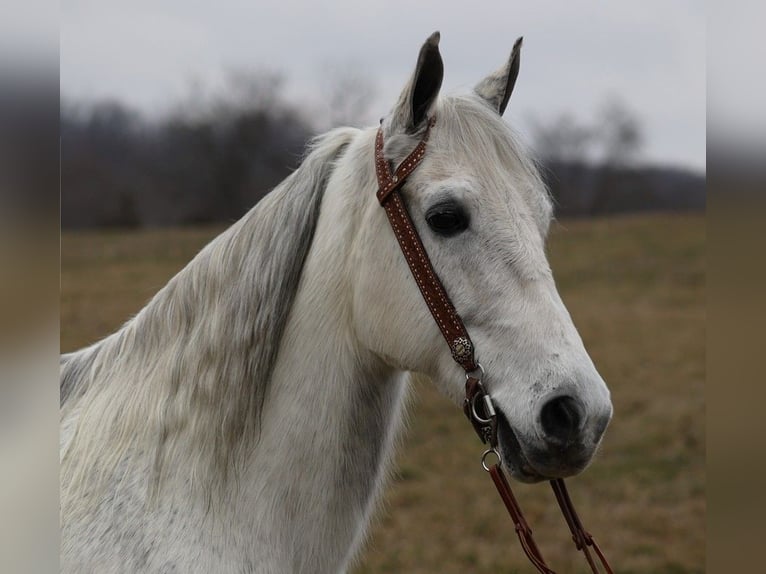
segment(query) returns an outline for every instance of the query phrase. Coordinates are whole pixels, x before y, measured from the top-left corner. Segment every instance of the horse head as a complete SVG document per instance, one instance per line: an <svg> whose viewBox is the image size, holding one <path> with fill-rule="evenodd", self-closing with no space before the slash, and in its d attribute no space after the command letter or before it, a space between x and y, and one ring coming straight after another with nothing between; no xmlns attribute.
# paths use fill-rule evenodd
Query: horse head
<svg viewBox="0 0 766 574"><path fill-rule="evenodd" d="M395 167L414 149L433 120L425 156L400 191L432 263L473 340L477 358L485 371L484 383L498 411L498 437L502 458L514 478L527 482L575 475L586 467L596 451L612 413L609 391L589 356L556 287L544 249L554 209L536 166L502 117L519 73L521 38L516 43L505 65L479 82L470 94L440 97L443 69L437 32L423 44L414 71L389 115L382 120L385 158ZM370 193L354 244L353 329L364 345L390 366L427 375L454 401L462 400L464 379L427 308L374 193Z"/></svg>

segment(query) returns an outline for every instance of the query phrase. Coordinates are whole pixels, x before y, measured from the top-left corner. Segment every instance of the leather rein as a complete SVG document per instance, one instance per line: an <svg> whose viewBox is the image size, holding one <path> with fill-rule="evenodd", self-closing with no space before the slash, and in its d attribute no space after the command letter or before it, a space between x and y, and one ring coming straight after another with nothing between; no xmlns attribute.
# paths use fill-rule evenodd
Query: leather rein
<svg viewBox="0 0 766 574"><path fill-rule="evenodd" d="M514 523L516 532L526 555L539 572L546 574L556 574L545 562L502 468L502 460L497 449L497 419L492 400L482 383L483 368L475 359L474 346L464 325L435 271L403 201L400 190L405 180L417 167L424 157L429 136L435 120L431 118L420 142L393 172L383 153L384 143L382 126L378 130L375 143L375 164L378 187L377 198L384 209L410 270L435 321L450 348L453 359L464 369L466 376L464 412L480 438L488 447L482 455L481 465L490 475ZM597 574L601 572L590 550L593 550L605 572L613 574L611 567L593 537L583 526L570 498L563 479L553 479L550 483L578 550L582 551L592 571ZM492 454L497 461L489 467L487 460Z"/></svg>

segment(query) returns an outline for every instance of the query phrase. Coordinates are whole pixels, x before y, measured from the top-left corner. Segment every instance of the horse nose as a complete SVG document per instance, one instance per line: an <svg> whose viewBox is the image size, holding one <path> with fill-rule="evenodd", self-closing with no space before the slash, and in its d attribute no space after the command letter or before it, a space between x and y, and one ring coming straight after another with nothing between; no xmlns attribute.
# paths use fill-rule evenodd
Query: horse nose
<svg viewBox="0 0 766 574"><path fill-rule="evenodd" d="M584 408L581 402L573 397L564 395L553 398L543 405L540 416L540 423L548 441L560 445L567 445L577 440L581 432L584 419Z"/></svg>

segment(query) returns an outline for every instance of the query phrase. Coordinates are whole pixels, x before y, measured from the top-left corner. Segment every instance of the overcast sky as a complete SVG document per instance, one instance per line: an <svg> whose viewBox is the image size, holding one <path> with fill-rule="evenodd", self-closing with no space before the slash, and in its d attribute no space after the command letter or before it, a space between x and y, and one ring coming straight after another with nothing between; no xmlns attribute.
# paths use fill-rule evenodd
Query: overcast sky
<svg viewBox="0 0 766 574"><path fill-rule="evenodd" d="M513 2L508 0L378 2L335 0L322 2L270 1L120 0L61 0L61 93L70 100L118 99L151 114L162 113L187 98L193 86L218 87L228 69L265 69L282 71L287 79L285 89L290 100L312 106L321 83L320 72L331 64L357 67L376 85L376 98L371 107L371 122L388 111L413 67L421 44L432 31L440 29L445 71L444 90L467 89L505 60L517 35L525 38L520 76L505 118L523 133L528 132L529 118L547 119L567 110L588 122L608 96L619 96L643 121L646 138L644 160L704 169L706 156L705 3L686 1L603 2L598 0Z"/></svg>

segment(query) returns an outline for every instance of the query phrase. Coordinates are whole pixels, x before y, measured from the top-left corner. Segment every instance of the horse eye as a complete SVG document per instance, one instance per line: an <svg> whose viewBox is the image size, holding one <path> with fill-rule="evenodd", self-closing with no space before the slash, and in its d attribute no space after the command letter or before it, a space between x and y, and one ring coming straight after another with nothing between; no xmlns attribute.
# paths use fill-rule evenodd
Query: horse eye
<svg viewBox="0 0 766 574"><path fill-rule="evenodd" d="M450 236L458 234L468 228L469 223L469 219L466 213L460 206L453 204L440 204L429 209L426 215L426 220L429 226L435 233L445 236Z"/></svg>

